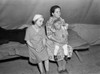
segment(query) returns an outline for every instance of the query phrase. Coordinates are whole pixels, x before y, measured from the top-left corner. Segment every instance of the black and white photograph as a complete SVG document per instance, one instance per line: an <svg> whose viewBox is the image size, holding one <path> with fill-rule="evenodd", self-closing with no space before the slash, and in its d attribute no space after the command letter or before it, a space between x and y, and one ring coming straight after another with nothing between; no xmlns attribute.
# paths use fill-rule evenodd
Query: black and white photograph
<svg viewBox="0 0 100 74"><path fill-rule="evenodd" d="M100 74L100 0L0 0L0 74Z"/></svg>

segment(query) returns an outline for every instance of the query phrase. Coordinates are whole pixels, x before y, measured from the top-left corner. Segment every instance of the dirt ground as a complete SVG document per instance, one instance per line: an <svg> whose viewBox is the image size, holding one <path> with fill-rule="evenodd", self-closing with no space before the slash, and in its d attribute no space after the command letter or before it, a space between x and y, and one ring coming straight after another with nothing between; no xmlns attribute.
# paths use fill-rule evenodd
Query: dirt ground
<svg viewBox="0 0 100 74"><path fill-rule="evenodd" d="M72 57L68 62L66 68L68 69L69 73L70 74L100 74L100 45L95 45L97 46L92 46L89 50L85 51L79 51L79 53L82 59L82 61L81 63L75 54L74 52ZM17 58L12 60L6 61L0 61L0 74L40 74L36 65L33 65L29 63L27 59L25 59ZM50 63L50 74L58 74L57 71L57 67L55 63L51 62Z"/></svg>

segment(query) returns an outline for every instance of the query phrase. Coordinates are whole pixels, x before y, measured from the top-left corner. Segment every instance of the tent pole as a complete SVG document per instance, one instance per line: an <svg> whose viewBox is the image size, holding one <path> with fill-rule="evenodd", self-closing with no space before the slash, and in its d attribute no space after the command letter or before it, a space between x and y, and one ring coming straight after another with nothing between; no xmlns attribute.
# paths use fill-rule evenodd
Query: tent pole
<svg viewBox="0 0 100 74"><path fill-rule="evenodd" d="M78 58L81 63L82 63L83 60L78 52L79 51L74 51L74 52Z"/></svg>

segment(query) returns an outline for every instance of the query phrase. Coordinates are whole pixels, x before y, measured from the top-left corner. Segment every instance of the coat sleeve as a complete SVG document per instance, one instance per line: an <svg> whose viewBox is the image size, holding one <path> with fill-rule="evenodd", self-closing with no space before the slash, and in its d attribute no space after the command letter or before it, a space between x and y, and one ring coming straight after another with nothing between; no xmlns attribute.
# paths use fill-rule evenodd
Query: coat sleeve
<svg viewBox="0 0 100 74"><path fill-rule="evenodd" d="M55 29L53 27L53 23L52 19L49 19L46 24L46 29L47 37L50 38L51 38L55 31Z"/></svg>
<svg viewBox="0 0 100 74"><path fill-rule="evenodd" d="M36 42L33 38L34 35L32 34L34 33L32 29L31 31L31 27L30 27L26 30L25 39L28 45L35 48L36 46L35 42L36 44Z"/></svg>

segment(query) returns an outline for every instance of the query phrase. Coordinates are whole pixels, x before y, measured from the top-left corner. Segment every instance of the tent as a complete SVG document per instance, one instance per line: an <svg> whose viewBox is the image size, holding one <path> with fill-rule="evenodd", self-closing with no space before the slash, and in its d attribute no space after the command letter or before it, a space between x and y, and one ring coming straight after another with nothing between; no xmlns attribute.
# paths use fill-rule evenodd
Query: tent
<svg viewBox="0 0 100 74"><path fill-rule="evenodd" d="M70 24L77 23L92 24L99 25L100 21L99 22L100 16L100 1L98 0L0 0L0 26L3 26L1 27L9 29L12 28L16 28L24 24L29 24L31 21L33 17L36 13L39 13L43 15L45 19L45 21L47 21L49 17L50 12L49 14L50 7L54 5L58 5L61 6L62 17L64 18L66 22Z"/></svg>
<svg viewBox="0 0 100 74"><path fill-rule="evenodd" d="M61 8L61 10L62 16L69 25L72 26L69 30L69 43L73 48L78 49L89 48L91 45L100 44L100 20L99 22L100 16L100 0L0 0L0 27L1 27L7 30L12 30L17 29L22 26L26 24L30 24L32 19L35 14L39 13L43 15L45 19L44 25L48 19L49 19L50 15L49 11L51 6L55 5L59 5ZM3 56L8 55L15 55L11 47L11 52L6 49L5 50L5 51L0 49L0 53L6 52L8 53ZM23 50L20 50L18 49L20 55L25 55L23 54ZM17 45L22 45L18 43ZM10 45L13 44L15 43L11 43ZM1 58L2 56L2 55L0 56ZM22 51L22 53L20 52L21 51ZM15 45L16 47L16 44ZM15 47L14 48L15 50Z"/></svg>

